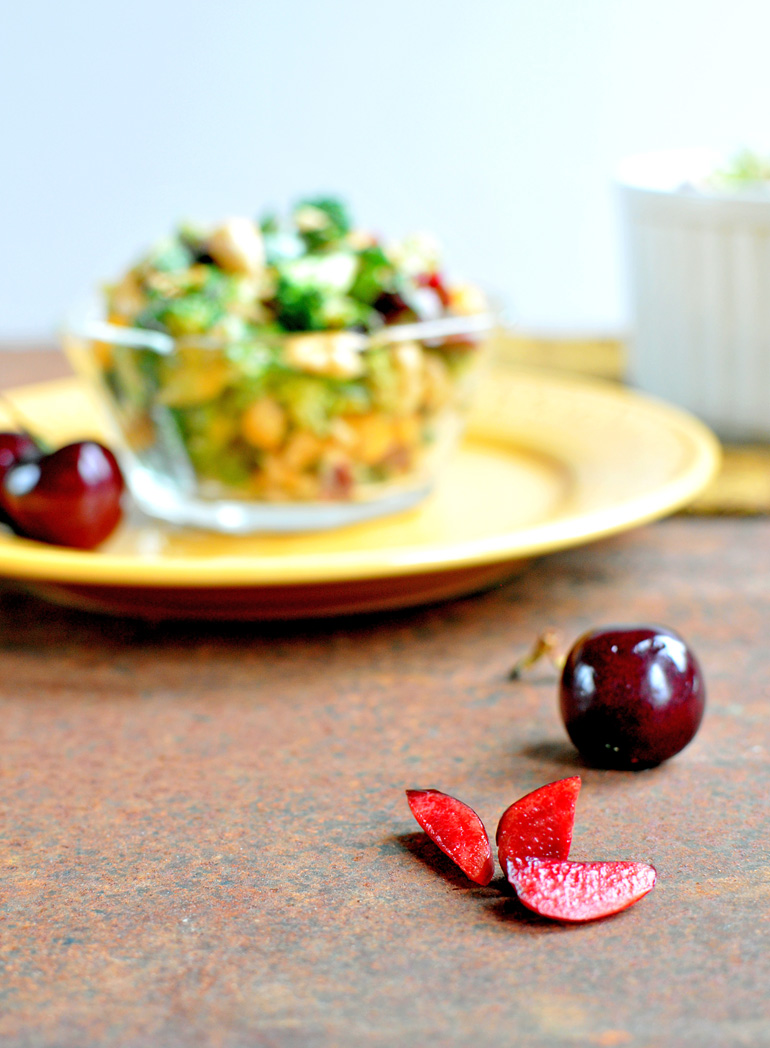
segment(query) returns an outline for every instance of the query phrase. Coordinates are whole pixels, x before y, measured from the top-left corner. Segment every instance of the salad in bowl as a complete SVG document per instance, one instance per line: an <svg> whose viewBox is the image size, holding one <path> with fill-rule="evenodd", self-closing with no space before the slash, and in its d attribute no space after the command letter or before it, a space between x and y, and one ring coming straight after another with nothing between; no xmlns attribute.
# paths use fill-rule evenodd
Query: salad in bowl
<svg viewBox="0 0 770 1048"><path fill-rule="evenodd" d="M104 290L101 314L70 327L65 342L74 366L94 380L109 413L130 490L143 510L170 521L234 532L304 530L348 523L411 506L429 491L438 467L456 441L484 340L494 323L487 302L477 287L447 281L434 240L422 234L389 244L354 227L341 201L320 197L299 202L286 219L233 217L207 228L183 224Z"/></svg>

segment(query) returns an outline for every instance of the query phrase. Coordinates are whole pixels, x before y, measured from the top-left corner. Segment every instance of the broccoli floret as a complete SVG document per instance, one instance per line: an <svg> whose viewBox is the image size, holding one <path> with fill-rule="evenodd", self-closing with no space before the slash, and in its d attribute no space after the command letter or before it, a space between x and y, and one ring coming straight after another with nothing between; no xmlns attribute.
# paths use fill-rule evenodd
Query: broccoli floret
<svg viewBox="0 0 770 1048"><path fill-rule="evenodd" d="M199 261L210 258L206 250L207 230L202 226L192 222L186 221L179 224L177 231L177 236L180 242L190 253L195 261Z"/></svg>
<svg viewBox="0 0 770 1048"><path fill-rule="evenodd" d="M222 305L200 292L176 299L159 298L150 302L138 317L135 324L139 327L165 331L174 336L178 336L203 333L209 330L223 315Z"/></svg>
<svg viewBox="0 0 770 1048"><path fill-rule="evenodd" d="M324 294L316 287L298 285L283 277L279 277L276 293L276 310L277 320L286 331L308 331L323 330L325 325L323 316Z"/></svg>
<svg viewBox="0 0 770 1048"><path fill-rule="evenodd" d="M378 244L364 249L358 254L359 261L358 270L350 292L353 297L368 305L372 305L385 293L392 293L396 291L396 271Z"/></svg>
<svg viewBox="0 0 770 1048"><path fill-rule="evenodd" d="M309 250L321 250L341 240L351 230L351 222L345 204L334 198L319 197L300 201L294 208L292 217L299 232L305 241Z"/></svg>
<svg viewBox="0 0 770 1048"><path fill-rule="evenodd" d="M355 328L367 330L372 326L373 312L371 308L345 295L327 295L324 300L320 313L320 318L324 327L331 329L348 329Z"/></svg>

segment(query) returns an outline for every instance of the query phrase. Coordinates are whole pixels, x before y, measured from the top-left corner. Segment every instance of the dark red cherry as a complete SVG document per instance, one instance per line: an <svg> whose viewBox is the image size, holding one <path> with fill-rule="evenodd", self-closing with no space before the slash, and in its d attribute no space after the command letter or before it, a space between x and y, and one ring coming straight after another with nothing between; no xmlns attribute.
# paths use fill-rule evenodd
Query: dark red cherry
<svg viewBox="0 0 770 1048"><path fill-rule="evenodd" d="M40 458L43 453L36 442L27 433L11 432L0 432L0 480L13 465L20 462L33 461Z"/></svg>
<svg viewBox="0 0 770 1048"><path fill-rule="evenodd" d="M701 670L695 657L681 637L670 629L653 626L611 626L594 630L580 637L569 653L561 676L560 697L561 715L571 740L588 763L601 768L639 769L656 765L680 752L696 734L704 713L705 691Z"/></svg>
<svg viewBox="0 0 770 1048"><path fill-rule="evenodd" d="M49 543L91 550L106 539L119 523L122 514L121 499L124 489L123 477L114 455L105 447L91 440L68 445L38 459L17 464L8 469L0 482L1 500L17 531L26 537Z"/></svg>
<svg viewBox="0 0 770 1048"><path fill-rule="evenodd" d="M10 516L4 508L2 496L2 481L8 471L17 464L37 461L44 453L28 434L16 432L0 432L0 522L13 528L14 524Z"/></svg>

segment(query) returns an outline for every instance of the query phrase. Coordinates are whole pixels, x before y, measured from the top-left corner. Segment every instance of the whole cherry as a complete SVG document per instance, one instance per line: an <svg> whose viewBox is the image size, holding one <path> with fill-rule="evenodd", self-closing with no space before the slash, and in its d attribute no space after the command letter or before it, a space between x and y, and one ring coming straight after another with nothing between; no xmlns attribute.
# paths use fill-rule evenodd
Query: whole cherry
<svg viewBox="0 0 770 1048"><path fill-rule="evenodd" d="M15 432L0 432L0 486L7 472L17 464L37 461L43 453L32 437L25 433ZM0 522L13 528L14 524L11 518L4 508L2 498L0 496Z"/></svg>
<svg viewBox="0 0 770 1048"><path fill-rule="evenodd" d="M657 626L637 625L603 627L584 634L570 650L563 669L560 687L561 715L571 740L588 763L600 767L637 770L654 766L680 752L694 737L702 720L705 704L705 689L699 664L685 641L671 629Z"/></svg>
<svg viewBox="0 0 770 1048"><path fill-rule="evenodd" d="M0 476L0 505L18 534L48 543L91 550L105 540L114 530L122 516L121 501L125 485L118 463L110 450L93 441L82 441L64 446L49 454L39 454L36 459L18 460Z"/></svg>

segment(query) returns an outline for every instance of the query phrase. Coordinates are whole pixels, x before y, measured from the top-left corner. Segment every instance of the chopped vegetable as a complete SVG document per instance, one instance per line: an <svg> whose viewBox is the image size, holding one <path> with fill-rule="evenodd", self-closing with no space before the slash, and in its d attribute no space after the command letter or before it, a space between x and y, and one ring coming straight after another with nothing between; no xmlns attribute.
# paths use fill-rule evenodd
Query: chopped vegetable
<svg viewBox="0 0 770 1048"><path fill-rule="evenodd" d="M476 290L449 284L440 270L437 244L424 234L389 245L353 225L345 205L331 197L313 197L298 202L286 221L271 213L259 221L232 216L211 229L187 223L157 245L105 294L111 324L159 332L177 340L169 356L129 345L104 343L95 358L131 447L154 470L165 456L188 461L194 476L214 494L245 498L362 498L381 483L409 477L432 450L445 416L461 402L464 379L475 357L473 340L385 341L370 346L365 336L378 336L395 325L485 312L485 302Z"/></svg>

